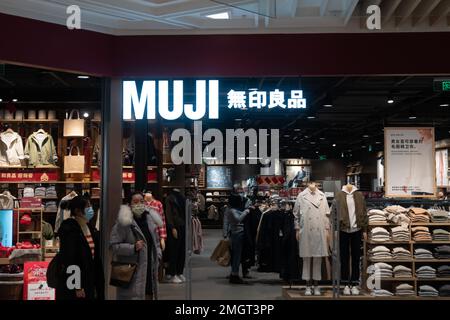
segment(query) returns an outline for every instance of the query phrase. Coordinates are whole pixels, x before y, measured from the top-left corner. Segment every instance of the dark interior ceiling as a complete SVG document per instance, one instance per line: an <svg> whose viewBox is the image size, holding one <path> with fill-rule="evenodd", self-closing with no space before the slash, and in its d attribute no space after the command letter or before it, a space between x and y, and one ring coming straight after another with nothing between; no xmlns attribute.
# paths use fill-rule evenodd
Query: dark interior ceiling
<svg viewBox="0 0 450 320"><path fill-rule="evenodd" d="M450 106L440 106L450 103L450 95L433 91L433 76L356 76L350 77L255 78L228 78L220 79L220 120L205 120L202 126L218 128L275 128L280 129L280 153L282 158L295 157L316 158L320 155L325 155L329 158L351 157L356 159L365 153L383 150L383 126L435 126L437 139L450 138ZM65 108L76 107L82 109L101 108L101 78L80 79L74 74L9 65L0 65L0 98L2 107L13 106L10 102L13 98L19 99L15 106L25 109L30 108L36 109L40 104L50 108ZM287 91L301 88L307 101L307 109L289 111L277 108L271 110L263 109L236 110L227 108L227 93L230 89L247 91L251 88L268 91L278 89ZM193 102L195 88L193 79L186 79L185 88L185 102ZM390 98L395 101L391 105L386 101ZM332 104L332 107L325 107L326 104Z"/></svg>

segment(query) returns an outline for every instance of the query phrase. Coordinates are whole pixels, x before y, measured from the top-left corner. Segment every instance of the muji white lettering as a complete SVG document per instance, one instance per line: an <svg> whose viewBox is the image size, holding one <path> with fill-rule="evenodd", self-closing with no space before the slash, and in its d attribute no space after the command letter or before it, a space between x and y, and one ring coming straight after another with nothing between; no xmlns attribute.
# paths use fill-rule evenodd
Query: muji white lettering
<svg viewBox="0 0 450 320"><path fill-rule="evenodd" d="M81 271L79 266L75 265L72 265L67 267L67 271L66 272L69 276L66 281L66 285L69 290L77 289L81 289Z"/></svg>
<svg viewBox="0 0 450 320"><path fill-rule="evenodd" d="M200 315L204 318L206 318L208 314L210 307L198 307L192 306L194 307L186 306L184 304L180 307L176 307L175 314L178 315Z"/></svg>
<svg viewBox="0 0 450 320"><path fill-rule="evenodd" d="M379 6L377 5L371 5L367 7L366 13L371 15L367 18L366 22L366 25L369 30L381 30L381 10Z"/></svg>
<svg viewBox="0 0 450 320"><path fill-rule="evenodd" d="M253 108L260 109L266 107L270 109L278 107L284 109L302 109L306 108L306 100L303 96L303 90L292 90L290 98L285 101L285 92L278 89L274 90L269 92L269 99L267 99L267 91L250 90L248 94L248 100L246 91L240 91L230 90L227 95L229 109L240 109L244 110L248 108Z"/></svg>
<svg viewBox="0 0 450 320"><path fill-rule="evenodd" d="M203 118L208 110L208 119L219 119L219 80L196 80L196 105L190 104L184 104L184 99L183 80L177 80L173 81L173 106L169 109L169 81L164 80L158 81L143 81L140 94L139 95L135 81L123 81L123 119L127 120L132 119L132 109L136 119L143 119L146 110L147 112L147 119L156 119L156 107L158 99L158 110L159 114L163 119L170 120L175 120L181 117L184 113L186 117L192 120L198 120ZM208 88L208 97L207 94L207 86ZM207 103L207 96L208 98L208 106Z"/></svg>
<svg viewBox="0 0 450 320"><path fill-rule="evenodd" d="M72 5L67 7L66 12L69 15L66 20L66 24L67 28L71 30L76 29L81 29L81 10L79 6L77 5Z"/></svg>

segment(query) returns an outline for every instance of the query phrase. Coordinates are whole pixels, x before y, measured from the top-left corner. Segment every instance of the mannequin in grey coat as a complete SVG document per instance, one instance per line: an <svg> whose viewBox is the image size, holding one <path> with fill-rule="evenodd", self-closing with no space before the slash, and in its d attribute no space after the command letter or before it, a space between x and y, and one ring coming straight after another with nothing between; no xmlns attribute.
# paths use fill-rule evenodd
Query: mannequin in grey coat
<svg viewBox="0 0 450 320"><path fill-rule="evenodd" d="M131 284L128 288L117 288L117 300L146 300L146 287L147 275L148 251L147 246L152 246L151 254L152 272L151 272L153 288L153 299L157 299L158 271L158 263L161 256L161 251L159 243L159 237L156 231L157 226L162 226L163 223L158 214L151 209L147 210L151 213L147 215L147 222L149 226L153 241L153 243L146 243L144 235L134 219L130 207L126 205L122 205L116 223L111 231L110 245L113 255L113 261L128 263L133 263L138 262L137 270ZM143 240L145 244L143 249L137 252L134 246L138 240Z"/></svg>

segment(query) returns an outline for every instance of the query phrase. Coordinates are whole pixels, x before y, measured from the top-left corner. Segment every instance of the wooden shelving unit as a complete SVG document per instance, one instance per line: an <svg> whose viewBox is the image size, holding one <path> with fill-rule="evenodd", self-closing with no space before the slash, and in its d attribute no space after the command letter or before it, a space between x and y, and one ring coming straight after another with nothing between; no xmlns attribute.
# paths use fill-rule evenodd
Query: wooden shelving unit
<svg viewBox="0 0 450 320"><path fill-rule="evenodd" d="M421 242L412 240L399 242L393 241L376 242L364 238L363 276L363 284L366 285L368 276L366 271L369 264L373 264L378 262L382 262L393 265L404 265L411 268L413 274L413 278L380 278L382 285L391 282L392 284L390 290L394 294L395 283L403 281L407 283L412 281L416 295L416 296L410 298L422 299L423 297L418 296L419 287L422 283L433 282L437 283L437 290L443 283L448 282L450 285L450 278L437 278L432 279L418 278L415 271L422 266L432 264L436 270L439 264L450 264L450 259L416 259L414 256L414 248L427 246L432 247L434 246L450 244L450 241L425 241ZM385 246L391 249L396 246L403 247L411 252L411 259L373 259L369 257L369 249L377 246ZM410 239L413 239L413 235L412 228L416 226L421 226L430 227L430 233L432 233L432 229L443 228L450 230L450 221L448 222L440 223L435 223L431 222L427 223L413 223L408 226ZM371 229L377 227L384 227L388 230L399 225L387 222L377 222L375 223L370 223L368 227L368 235ZM431 247L429 251L433 251Z"/></svg>

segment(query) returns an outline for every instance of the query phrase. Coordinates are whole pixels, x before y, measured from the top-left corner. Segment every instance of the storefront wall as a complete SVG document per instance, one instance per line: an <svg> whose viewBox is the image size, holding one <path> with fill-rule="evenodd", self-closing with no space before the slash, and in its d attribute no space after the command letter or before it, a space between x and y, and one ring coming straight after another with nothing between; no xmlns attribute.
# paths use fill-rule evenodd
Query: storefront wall
<svg viewBox="0 0 450 320"><path fill-rule="evenodd" d="M99 76L104 77L102 126L103 132L102 151L105 161L102 170L102 211L107 212L102 219L105 267L110 258L106 246L109 233L122 200L115 195L120 194L122 186L122 162L116 155L121 154L121 145L114 142L122 140L122 79L136 77L156 78L179 77L231 77L349 75L367 75L450 74L450 61L441 45L450 41L447 33L361 34L309 34L287 35L227 35L205 36L113 36L87 31L71 31L63 26L0 14L0 33L3 45L0 51L0 62L19 64ZM336 172L336 178L342 174Z"/></svg>

